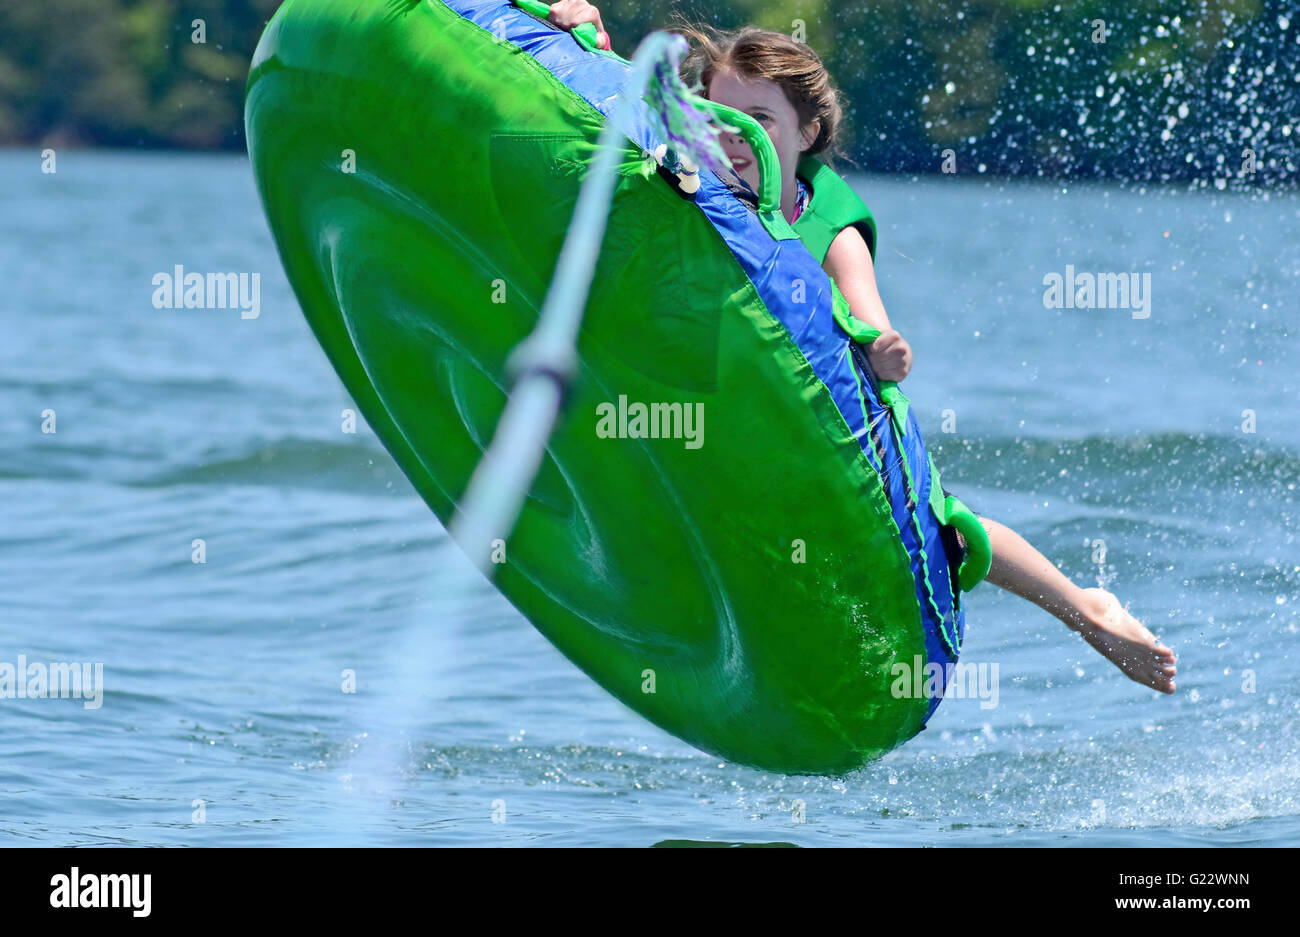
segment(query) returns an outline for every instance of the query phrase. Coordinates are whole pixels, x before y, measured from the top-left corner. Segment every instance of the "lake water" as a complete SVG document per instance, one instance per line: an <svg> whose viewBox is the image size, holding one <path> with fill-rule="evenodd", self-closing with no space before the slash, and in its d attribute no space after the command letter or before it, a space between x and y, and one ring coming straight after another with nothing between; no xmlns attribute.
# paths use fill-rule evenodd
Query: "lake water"
<svg viewBox="0 0 1300 937"><path fill-rule="evenodd" d="M1108 585L1179 654L1178 693L1167 698L1130 682L1051 616L985 583L970 595L964 660L999 664L999 705L948 699L918 738L847 778L785 777L721 762L669 736L616 702L561 656L491 586L466 574L457 550L366 427L341 432L347 397L296 308L262 215L246 159L234 157L62 151L50 176L35 151L0 151L0 268L8 274L2 309L0 661L102 662L105 691L99 709L80 700L0 699L0 841L10 845L648 845L672 840L851 845L1276 845L1300 843L1299 660L1300 351L1297 347L1300 202L1295 196L1006 182L979 177L852 177L880 223L878 274L887 309L917 353L906 387L949 488L1023 533L1078 582ZM181 264L188 271L259 272L260 312L154 308L152 278ZM1043 277L1074 271L1151 273L1149 316L1122 309L1045 309ZM344 671L355 671L358 693L343 693Z"/></svg>

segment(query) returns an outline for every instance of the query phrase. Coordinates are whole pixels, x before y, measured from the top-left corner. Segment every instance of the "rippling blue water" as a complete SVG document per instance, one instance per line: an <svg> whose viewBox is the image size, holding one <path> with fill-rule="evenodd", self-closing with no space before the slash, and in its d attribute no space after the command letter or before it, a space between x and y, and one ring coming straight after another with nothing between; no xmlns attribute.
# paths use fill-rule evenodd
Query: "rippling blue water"
<svg viewBox="0 0 1300 937"><path fill-rule="evenodd" d="M783 777L719 762L666 735L613 700L557 653L488 585L466 574L456 549L365 426L344 434L340 414L350 403L298 312L265 226L246 161L241 158L62 152L56 175L41 175L36 152L0 152L0 268L8 272L0 347L1 661L102 661L106 690L99 710L75 700L0 699L0 829L7 844L552 844L649 845L667 840L867 844L1279 844L1300 842L1297 657L1300 563L1296 525L1300 454L1300 352L1297 348L1298 199L960 179L855 178L882 225L878 272L887 308L917 353L907 386L950 489L1022 532L1079 582L1109 586L1179 653L1178 694L1167 698L1133 684L1047 614L985 584L972 594L964 659L1000 665L999 706L948 699L918 739L846 779ZM1075 270L1151 272L1154 298L1147 320L1121 310L1044 309L1042 277ZM154 309L152 277L179 264L192 271L260 272L261 311ZM358 693L342 693L343 671L356 671ZM193 540L206 541L206 564L191 562ZM56 433L42 433L43 411L54 410Z"/></svg>

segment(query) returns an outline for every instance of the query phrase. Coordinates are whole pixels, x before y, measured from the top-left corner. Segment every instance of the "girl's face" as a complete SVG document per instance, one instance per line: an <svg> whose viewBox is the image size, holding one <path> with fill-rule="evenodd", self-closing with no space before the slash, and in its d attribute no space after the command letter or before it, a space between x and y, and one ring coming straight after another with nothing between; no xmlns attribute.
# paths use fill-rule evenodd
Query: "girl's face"
<svg viewBox="0 0 1300 937"><path fill-rule="evenodd" d="M792 175L801 153L813 143L819 130L819 120L800 128L797 114L779 84L767 79L744 79L729 70L719 70L713 77L707 92L709 99L749 114L768 132L780 161L782 180ZM757 192L759 185L759 174L751 148L739 134L724 132L719 137L723 149L740 177Z"/></svg>

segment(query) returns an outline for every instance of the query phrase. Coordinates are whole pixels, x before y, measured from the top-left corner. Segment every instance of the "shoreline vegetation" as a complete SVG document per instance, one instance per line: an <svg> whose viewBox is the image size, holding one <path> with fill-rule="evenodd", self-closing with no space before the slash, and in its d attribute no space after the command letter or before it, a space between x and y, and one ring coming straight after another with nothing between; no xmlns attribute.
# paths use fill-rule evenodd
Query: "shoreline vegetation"
<svg viewBox="0 0 1300 937"><path fill-rule="evenodd" d="M600 6L616 50L629 56L641 35L669 24L672 11L723 27L751 23L793 34L816 47L844 94L848 161L836 165L840 171L939 173L1191 183L1211 188L1293 187L1300 167L1300 19L1289 0L1133 0L1128 4L1042 0L892 0L866 8L857 0L814 0L774 5L768 0L725 0L645 5L626 0L608 0ZM251 52L280 0L51 0L0 5L0 147L243 151L243 93Z"/></svg>

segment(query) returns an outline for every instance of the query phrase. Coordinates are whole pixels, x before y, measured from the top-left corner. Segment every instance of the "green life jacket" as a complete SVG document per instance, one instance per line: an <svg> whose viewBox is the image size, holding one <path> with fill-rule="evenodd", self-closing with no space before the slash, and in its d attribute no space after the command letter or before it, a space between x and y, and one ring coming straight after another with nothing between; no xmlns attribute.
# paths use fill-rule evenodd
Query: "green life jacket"
<svg viewBox="0 0 1300 937"><path fill-rule="evenodd" d="M874 261L876 245L876 224L871 212L862 200L836 172L813 154L805 154L800 160L796 171L812 189L811 201L791 227L819 263L824 263L831 243L843 228L851 224L857 228L865 241Z"/></svg>

